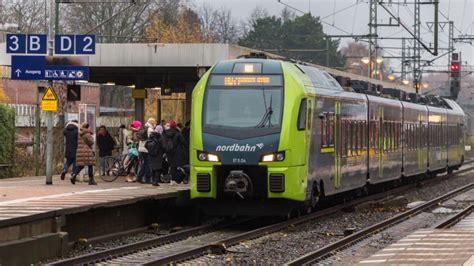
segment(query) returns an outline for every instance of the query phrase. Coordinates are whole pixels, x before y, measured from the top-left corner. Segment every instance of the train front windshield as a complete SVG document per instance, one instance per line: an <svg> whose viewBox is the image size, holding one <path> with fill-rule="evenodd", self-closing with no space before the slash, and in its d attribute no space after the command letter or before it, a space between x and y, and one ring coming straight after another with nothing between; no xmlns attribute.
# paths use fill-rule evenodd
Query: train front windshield
<svg viewBox="0 0 474 266"><path fill-rule="evenodd" d="M266 76L241 76L235 75L231 76L219 75L212 76L206 91L203 114L204 128L212 128L245 130L249 129L254 131L260 129L269 131L264 129L279 129L281 125L283 94L282 78L280 75Z"/></svg>

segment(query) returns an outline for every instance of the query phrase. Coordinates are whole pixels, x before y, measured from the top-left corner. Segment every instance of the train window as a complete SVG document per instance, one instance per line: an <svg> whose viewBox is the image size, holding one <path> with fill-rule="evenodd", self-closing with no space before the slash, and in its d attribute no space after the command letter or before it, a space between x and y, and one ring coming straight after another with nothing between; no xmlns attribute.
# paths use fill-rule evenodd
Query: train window
<svg viewBox="0 0 474 266"><path fill-rule="evenodd" d="M457 136L458 142L460 145L463 141L463 125L461 124L457 124Z"/></svg>
<svg viewBox="0 0 474 266"><path fill-rule="evenodd" d="M441 132L442 134L441 127L440 125L435 126L437 127L436 131L437 135L437 146L440 147L441 147L442 141L442 139Z"/></svg>
<svg viewBox="0 0 474 266"><path fill-rule="evenodd" d="M414 147L412 148L417 149L419 146L419 129L417 124L412 125L414 126Z"/></svg>
<svg viewBox="0 0 474 266"><path fill-rule="evenodd" d="M328 126L327 133L328 138L327 145L330 147L334 147L334 135L335 121L335 117L334 113L328 113L328 119L327 128Z"/></svg>
<svg viewBox="0 0 474 266"><path fill-rule="evenodd" d="M449 145L451 145L455 144L455 141L457 141L457 137L455 131L454 132L455 127L452 125L451 124L448 128L449 132L448 130L448 139Z"/></svg>
<svg viewBox="0 0 474 266"><path fill-rule="evenodd" d="M396 149L396 128L397 122L393 121L395 122L392 122L392 150L395 151Z"/></svg>
<svg viewBox="0 0 474 266"><path fill-rule="evenodd" d="M391 150L391 123L392 122L389 121L385 122L386 126L386 131L385 140L386 144L385 144L387 152L390 152Z"/></svg>
<svg viewBox="0 0 474 266"><path fill-rule="evenodd" d="M440 146L440 134L439 125L435 125L435 136L436 134L435 145L436 147Z"/></svg>
<svg viewBox="0 0 474 266"><path fill-rule="evenodd" d="M351 121L351 134L352 144L351 148L352 152L352 156L356 156L357 154L357 129L355 121Z"/></svg>
<svg viewBox="0 0 474 266"><path fill-rule="evenodd" d="M307 100L306 98L301 100L298 119L298 130L304 130L306 129L307 119Z"/></svg>
<svg viewBox="0 0 474 266"><path fill-rule="evenodd" d="M321 145L323 148L326 147L334 147L334 133L335 121L335 117L334 113L323 113L321 120Z"/></svg>
<svg viewBox="0 0 474 266"><path fill-rule="evenodd" d="M423 135L424 133L423 137L424 147L427 147L428 146L429 138L428 125L423 125Z"/></svg>
<svg viewBox="0 0 474 266"><path fill-rule="evenodd" d="M433 125L429 125L428 128L429 126L429 145L430 147L434 146L434 137L433 135L434 131L433 129Z"/></svg>
<svg viewBox="0 0 474 266"><path fill-rule="evenodd" d="M417 137L416 128L416 124L414 124L410 125L412 126L412 149L415 150L416 148Z"/></svg>
<svg viewBox="0 0 474 266"><path fill-rule="evenodd" d="M352 144L351 135L351 127L350 120L346 120L346 142L347 156L351 156L351 142Z"/></svg>
<svg viewBox="0 0 474 266"><path fill-rule="evenodd" d="M376 120L378 121L375 121L375 149L376 153L379 153L380 145L380 121Z"/></svg>
<svg viewBox="0 0 474 266"><path fill-rule="evenodd" d="M425 141L426 143L425 137L426 139L425 129L424 125L420 122L420 126L421 142L421 148L425 147Z"/></svg>
<svg viewBox="0 0 474 266"><path fill-rule="evenodd" d="M450 130L448 137L448 141L449 141L452 146L453 143L454 145L457 140L457 135L455 130L456 130L455 126L451 125L449 128Z"/></svg>
<svg viewBox="0 0 474 266"><path fill-rule="evenodd" d="M367 148L367 123L366 121L362 121L361 126L362 124L362 149L366 150Z"/></svg>
<svg viewBox="0 0 474 266"><path fill-rule="evenodd" d="M371 120L370 122L369 120L369 148L375 148L375 140L374 136L375 130L375 122Z"/></svg>
<svg viewBox="0 0 474 266"><path fill-rule="evenodd" d="M357 135L358 130L357 121L351 121L352 125L352 132L353 142L352 151L353 149L352 155L355 156L358 154L358 133Z"/></svg>
<svg viewBox="0 0 474 266"><path fill-rule="evenodd" d="M452 145L457 144L459 138L458 135L458 129L457 125L452 125L454 126L451 126L452 137L449 139L452 139Z"/></svg>
<svg viewBox="0 0 474 266"><path fill-rule="evenodd" d="M346 121L345 119L341 119L341 155L342 157L346 157L347 155L347 144L346 135L347 137L346 130Z"/></svg>
<svg viewBox="0 0 474 266"><path fill-rule="evenodd" d="M402 125L398 122L396 123L395 134L395 141L396 149L398 150L400 146L400 125Z"/></svg>
<svg viewBox="0 0 474 266"><path fill-rule="evenodd" d="M360 129L361 129L359 121L354 121L355 126L356 138L356 154L359 155L361 150L361 134Z"/></svg>
<svg viewBox="0 0 474 266"><path fill-rule="evenodd" d="M407 137L407 149L410 150L411 150L412 146L411 147L412 139L411 128L411 124L407 124L407 129L406 133Z"/></svg>
<svg viewBox="0 0 474 266"><path fill-rule="evenodd" d="M393 122L390 122L390 140L389 138L390 144L390 150L393 151L395 150L395 143L394 145L395 138L395 122L391 121Z"/></svg>
<svg viewBox="0 0 474 266"><path fill-rule="evenodd" d="M321 145L322 147L326 147L328 146L327 143L327 113L323 113L323 115L321 119Z"/></svg>

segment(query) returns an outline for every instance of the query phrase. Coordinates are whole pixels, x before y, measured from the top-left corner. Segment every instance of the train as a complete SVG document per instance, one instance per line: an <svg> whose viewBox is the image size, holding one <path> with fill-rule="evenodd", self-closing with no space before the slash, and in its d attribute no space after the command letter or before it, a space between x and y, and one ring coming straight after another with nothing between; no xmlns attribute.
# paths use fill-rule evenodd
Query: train
<svg viewBox="0 0 474 266"><path fill-rule="evenodd" d="M432 96L422 98L413 93L408 94L396 89L375 89L342 87L336 79L321 68L297 62L260 57L247 56L237 59L220 61L205 73L195 87L192 96L190 151L190 197L205 213L217 215L271 215L288 213L296 208L310 210L316 208L320 200L346 193L366 191L371 187L407 179L453 171L459 168L464 162L464 150L465 114L460 106L453 100Z"/></svg>

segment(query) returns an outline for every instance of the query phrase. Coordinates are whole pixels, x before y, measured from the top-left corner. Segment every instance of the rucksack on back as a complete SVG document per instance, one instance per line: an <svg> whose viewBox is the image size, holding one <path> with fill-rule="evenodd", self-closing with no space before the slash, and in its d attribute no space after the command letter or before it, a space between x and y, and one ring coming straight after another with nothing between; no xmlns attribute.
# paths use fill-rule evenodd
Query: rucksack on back
<svg viewBox="0 0 474 266"><path fill-rule="evenodd" d="M148 126L143 126L138 130L137 135L138 140L143 141L147 140L148 138Z"/></svg>
<svg viewBox="0 0 474 266"><path fill-rule="evenodd" d="M174 149L173 140L174 139L164 136L161 139L161 143L163 148L165 152L170 152Z"/></svg>

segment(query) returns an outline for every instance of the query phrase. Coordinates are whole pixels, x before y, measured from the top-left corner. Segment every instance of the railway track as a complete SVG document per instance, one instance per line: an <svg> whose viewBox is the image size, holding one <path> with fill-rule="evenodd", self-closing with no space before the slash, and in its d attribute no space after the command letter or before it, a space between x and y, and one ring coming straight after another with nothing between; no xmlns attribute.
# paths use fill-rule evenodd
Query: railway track
<svg viewBox="0 0 474 266"><path fill-rule="evenodd" d="M217 225L206 225L135 243L126 245L111 249L62 260L51 263L53 265L88 264L94 263L115 264L135 264L158 265L184 261L207 254L225 252L226 248L244 241L257 238L297 225L318 219L345 209L369 202L380 200L393 195L398 195L414 188L418 185L414 183L334 206L293 219L265 226L259 226L253 225L254 228L250 229L244 225L252 219ZM357 236L363 237L367 229L351 235L341 240L350 241L345 243L336 242L334 248L339 245L338 249L357 240ZM424 183L429 184L437 180L461 174L474 168L474 166L462 169L456 173L426 180ZM383 221L387 224L377 224L371 227L380 226L374 232L390 224L388 221ZM422 210L420 206L411 210L412 214ZM443 199L441 197L431 201L433 205ZM300 264L297 259L294 263L290 261L290 265ZM308 255L309 262L314 255ZM330 246L325 249L330 253ZM468 189L467 186L458 191ZM399 215L397 219L405 219ZM466 165L474 162L470 160ZM300 258L303 262L306 258ZM324 255L322 251L317 250Z"/></svg>
<svg viewBox="0 0 474 266"><path fill-rule="evenodd" d="M336 252L352 244L375 234L386 228L390 227L410 218L411 217L426 210L430 209L436 206L441 202L445 201L461 193L474 188L474 182L452 191L434 199L426 202L404 212L359 231L331 244L325 246L313 252L304 255L296 259L285 264L286 265L301 265L314 263L322 259L330 256ZM464 210L453 217L440 224L437 228L446 228L454 224L472 211L472 206Z"/></svg>
<svg viewBox="0 0 474 266"><path fill-rule="evenodd" d="M446 229L452 227L465 217L472 213L474 210L474 205L471 205L466 208L452 216L448 218L436 226L435 225L435 229Z"/></svg>

